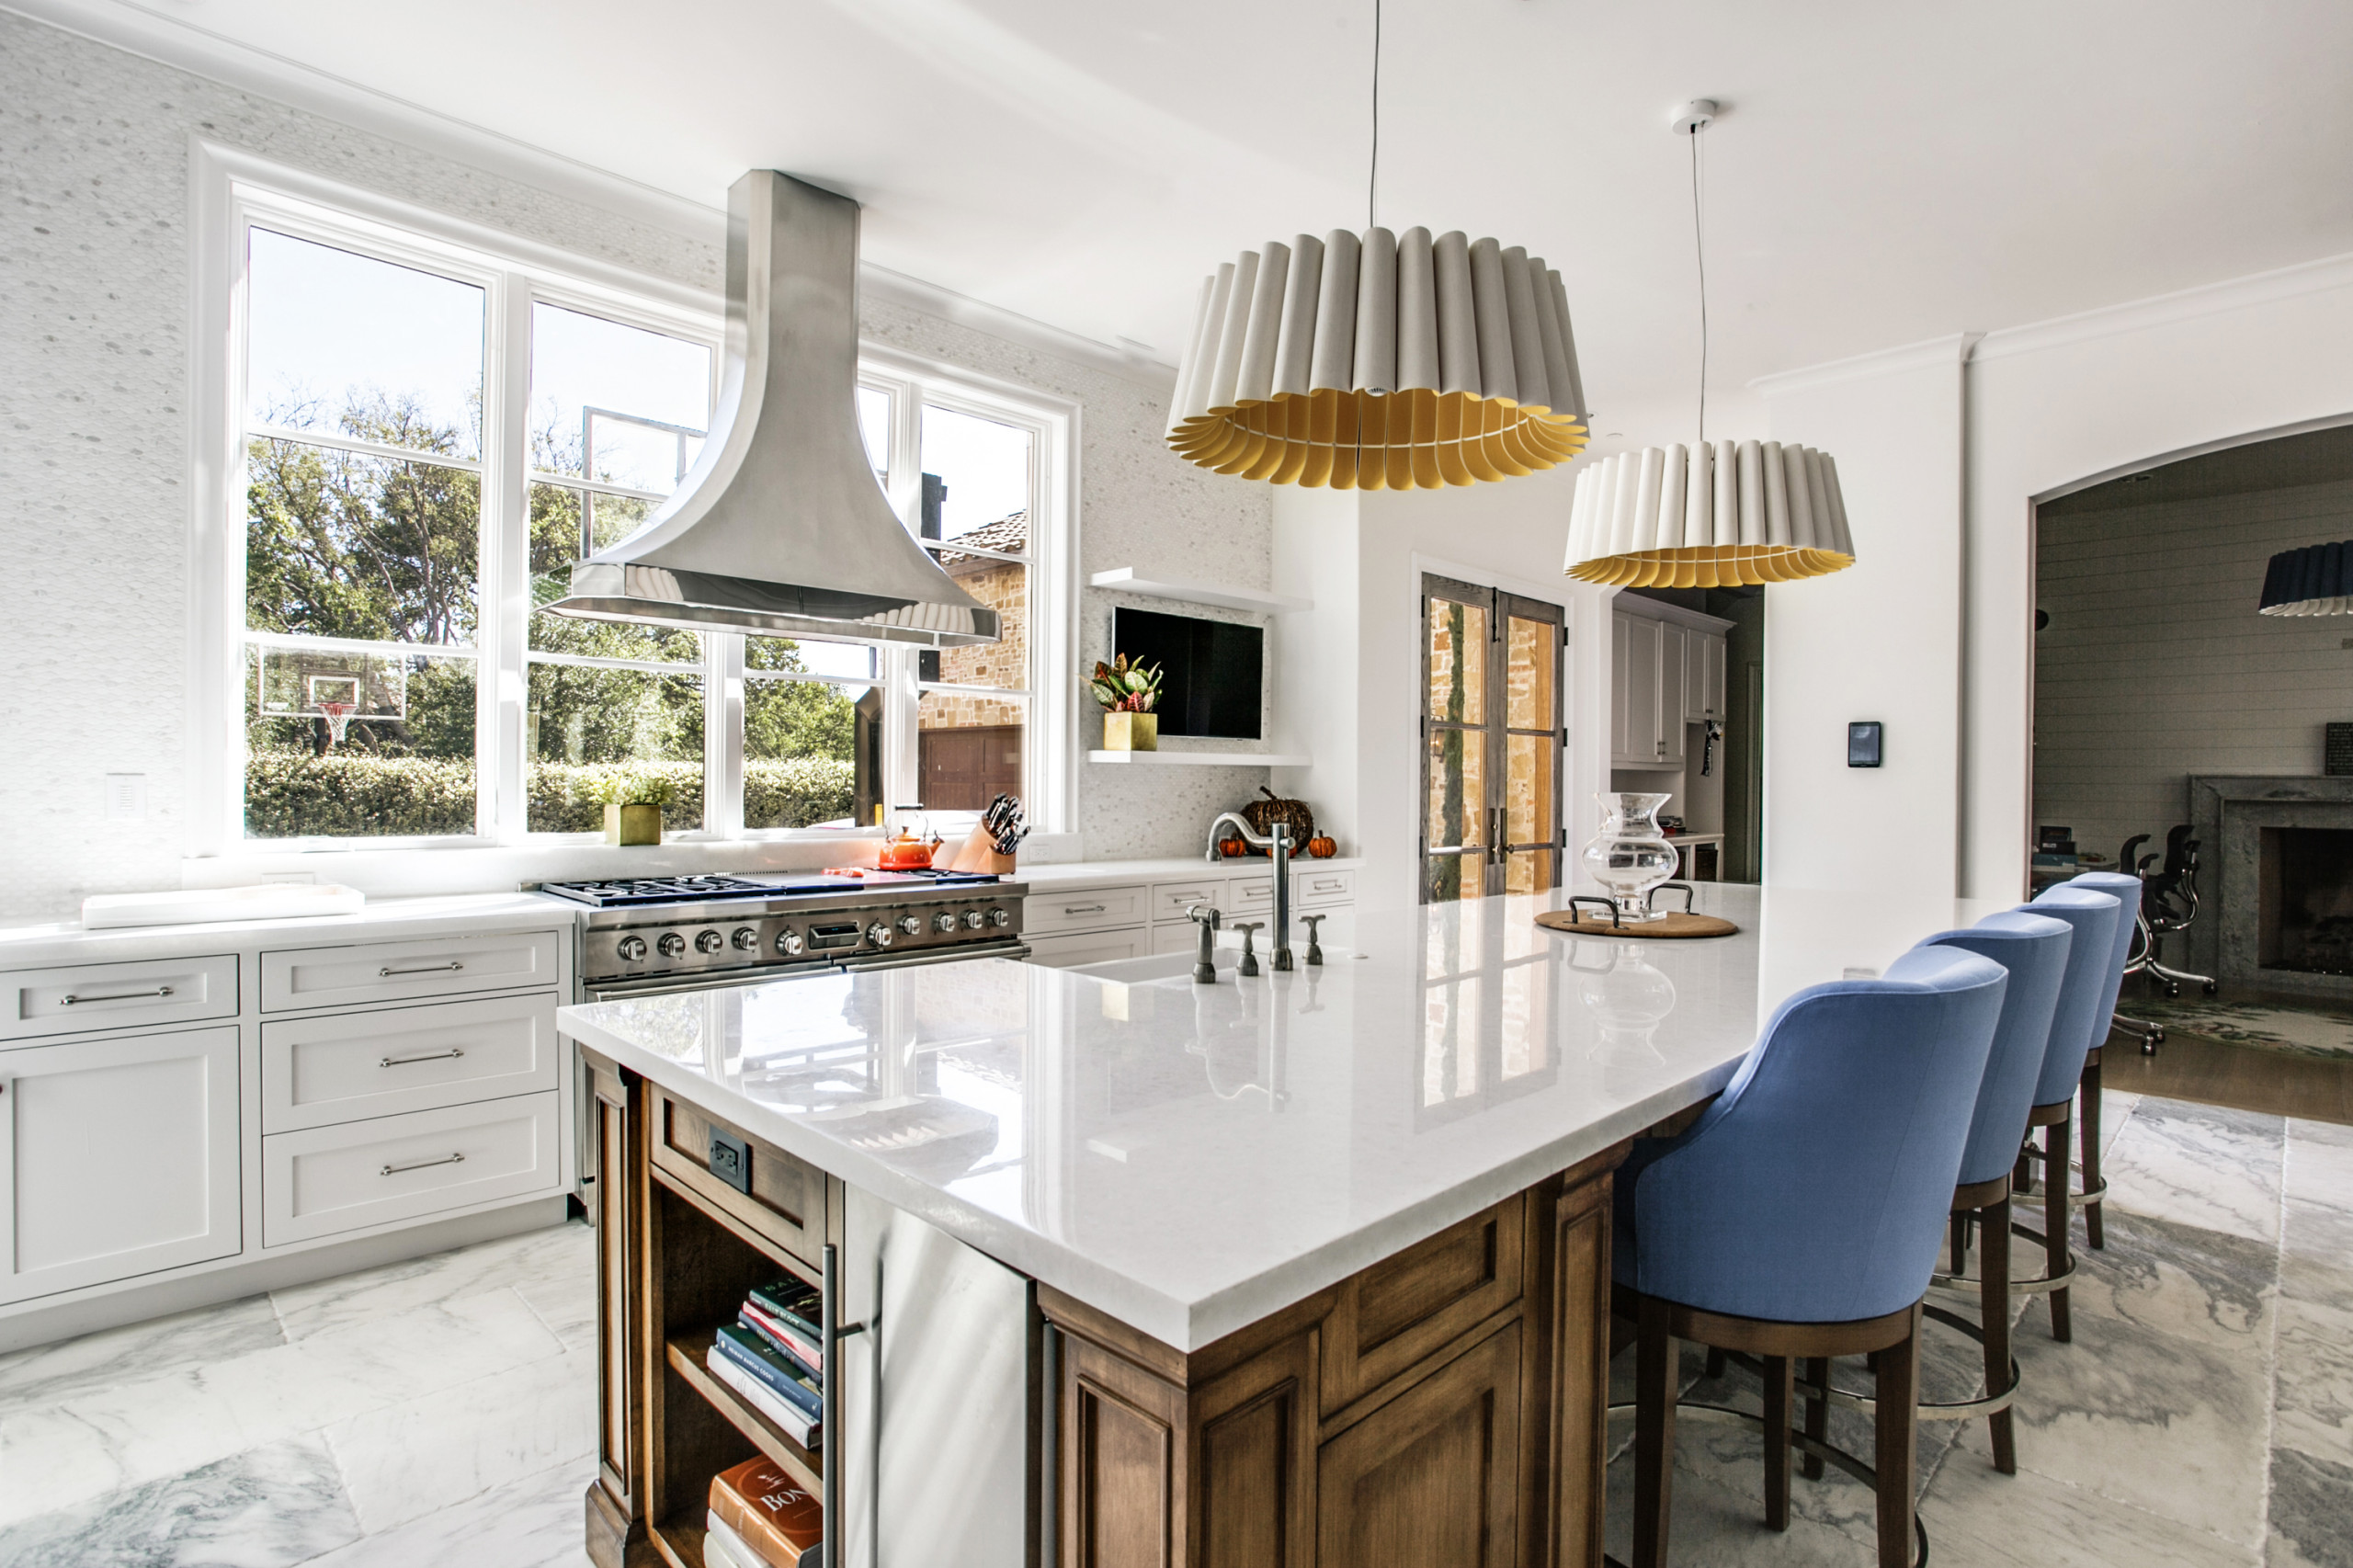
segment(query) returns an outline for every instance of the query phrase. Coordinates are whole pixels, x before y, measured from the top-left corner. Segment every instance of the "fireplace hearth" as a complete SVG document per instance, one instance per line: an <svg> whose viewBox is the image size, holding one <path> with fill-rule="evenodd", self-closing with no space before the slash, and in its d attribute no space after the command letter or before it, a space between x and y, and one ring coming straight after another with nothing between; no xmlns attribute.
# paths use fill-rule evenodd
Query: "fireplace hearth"
<svg viewBox="0 0 2353 1568"><path fill-rule="evenodd" d="M2353 777L2309 776L2193 777L2188 781L2192 834L2205 844L2200 910L2188 933L2188 968L2245 991L2353 998Z"/></svg>
<svg viewBox="0 0 2353 1568"><path fill-rule="evenodd" d="M2264 970L2325 975L2353 976L2353 830L2303 827L2260 828L2259 963Z"/></svg>

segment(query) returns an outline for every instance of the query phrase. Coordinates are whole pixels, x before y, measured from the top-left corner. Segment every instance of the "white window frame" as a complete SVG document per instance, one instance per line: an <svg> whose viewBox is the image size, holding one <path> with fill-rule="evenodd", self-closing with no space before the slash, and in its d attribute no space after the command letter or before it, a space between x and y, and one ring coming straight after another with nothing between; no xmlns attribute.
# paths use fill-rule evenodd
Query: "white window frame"
<svg viewBox="0 0 2353 1568"><path fill-rule="evenodd" d="M721 301L697 289L629 271L276 165L199 139L192 141L191 388L193 438L188 849L192 856L276 856L308 850L569 850L600 836L528 832L526 739L529 662L550 656L529 653L528 486L537 482L622 494L627 490L529 470L529 381L531 306L545 302L710 346L716 391L722 323ZM475 631L477 830L465 835L247 839L243 833L244 603L244 229L252 223L472 283L485 289L484 422L479 461L453 463L483 472L484 561ZM894 392L890 499L904 520L920 509L919 407L926 400L1029 428L1036 442L1029 597L1031 676L1025 764L1029 819L1042 832L1067 832L1075 822L1077 710L1074 682L1058 677L1074 657L1078 403L930 359L862 344L860 380ZM745 666L740 635L703 633L705 827L674 841L839 839L840 829L745 829L743 819ZM916 650L882 643L876 668L884 695L884 804L916 800ZM329 433L285 431L287 437L329 446L353 445ZM428 454L386 452L404 460L436 460Z"/></svg>

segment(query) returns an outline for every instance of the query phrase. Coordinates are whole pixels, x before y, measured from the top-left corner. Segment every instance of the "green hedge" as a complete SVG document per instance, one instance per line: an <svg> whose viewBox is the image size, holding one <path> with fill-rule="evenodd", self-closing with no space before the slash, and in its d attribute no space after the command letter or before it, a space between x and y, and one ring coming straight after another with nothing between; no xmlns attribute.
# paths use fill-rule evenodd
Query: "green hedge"
<svg viewBox="0 0 2353 1568"><path fill-rule="evenodd" d="M248 837L467 835L475 831L475 778L471 761L269 751L249 756L246 771L245 822ZM528 822L530 832L602 832L604 809L596 798L599 779L618 772L666 774L676 778L675 802L665 811L665 832L691 832L702 826L702 765L698 762L578 764L535 763L528 781ZM854 766L848 760L745 761L745 821L755 828L799 827L849 817L853 808Z"/></svg>

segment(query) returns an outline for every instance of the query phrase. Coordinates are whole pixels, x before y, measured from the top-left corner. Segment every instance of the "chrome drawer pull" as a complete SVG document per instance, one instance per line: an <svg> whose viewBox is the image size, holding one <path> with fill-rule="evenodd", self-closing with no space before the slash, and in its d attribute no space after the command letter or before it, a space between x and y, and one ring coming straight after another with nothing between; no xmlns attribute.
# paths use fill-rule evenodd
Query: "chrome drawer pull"
<svg viewBox="0 0 2353 1568"><path fill-rule="evenodd" d="M386 1056L380 1060L380 1067L385 1068L446 1059L460 1059L465 1054L462 1048L453 1048L445 1051L400 1057Z"/></svg>
<svg viewBox="0 0 2353 1568"><path fill-rule="evenodd" d="M1098 903L1086 906L1065 906L1063 913L1067 915L1074 915L1078 914L1105 912L1108 906Z"/></svg>
<svg viewBox="0 0 2353 1568"><path fill-rule="evenodd" d="M379 971L381 977L392 977L462 971L463 965L461 961L452 960L445 964L402 968L381 967Z"/></svg>
<svg viewBox="0 0 2353 1568"><path fill-rule="evenodd" d="M415 1170L464 1162L465 1157L462 1153L454 1153L442 1159L430 1160L398 1165L387 1164L381 1167L381 1174L385 1176Z"/></svg>
<svg viewBox="0 0 2353 1568"><path fill-rule="evenodd" d="M61 1006L66 1006L137 999L169 997L174 994L172 986L165 985L150 991L85 995L67 994L61 998Z"/></svg>

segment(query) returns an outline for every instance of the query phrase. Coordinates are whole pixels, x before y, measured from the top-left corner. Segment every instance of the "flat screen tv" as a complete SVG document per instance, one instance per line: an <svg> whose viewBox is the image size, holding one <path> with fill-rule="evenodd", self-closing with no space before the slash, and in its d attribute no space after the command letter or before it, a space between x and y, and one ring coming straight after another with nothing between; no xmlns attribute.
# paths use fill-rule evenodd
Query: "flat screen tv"
<svg viewBox="0 0 2353 1568"><path fill-rule="evenodd" d="M1261 627L1120 608L1114 611L1113 652L1163 669L1164 683L1158 709L1161 735L1261 739L1264 631Z"/></svg>

